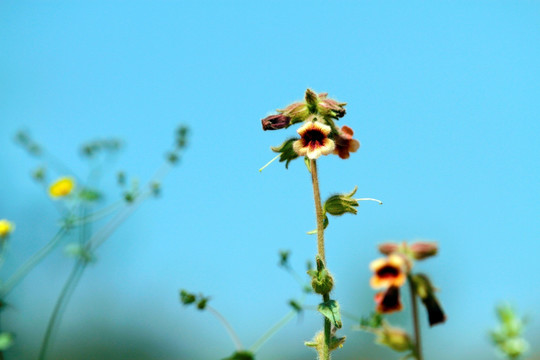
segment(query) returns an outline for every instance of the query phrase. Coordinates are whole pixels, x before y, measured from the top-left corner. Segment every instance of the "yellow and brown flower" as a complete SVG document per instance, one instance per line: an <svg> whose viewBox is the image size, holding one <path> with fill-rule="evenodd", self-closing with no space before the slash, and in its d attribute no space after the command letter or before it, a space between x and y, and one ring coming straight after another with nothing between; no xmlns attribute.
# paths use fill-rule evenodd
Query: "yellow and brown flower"
<svg viewBox="0 0 540 360"><path fill-rule="evenodd" d="M396 254L392 254L385 258L380 258L371 262L370 267L374 274L370 281L370 285L375 289L393 286L400 287L406 282L406 263L402 256Z"/></svg>
<svg viewBox="0 0 540 360"><path fill-rule="evenodd" d="M346 126L342 126L342 127L338 134L334 137L335 145L334 154L339 155L340 158L345 159L350 158L350 152L355 152L359 149L360 145L359 141L353 138L354 131L350 127Z"/></svg>
<svg viewBox="0 0 540 360"><path fill-rule="evenodd" d="M330 134L331 130L330 126L321 123L316 121L309 121L300 128L297 131L301 138L293 143L293 150L300 156L307 156L308 158L313 160L318 158L322 155L328 155L335 149L335 143L327 136Z"/></svg>
<svg viewBox="0 0 540 360"><path fill-rule="evenodd" d="M385 291L377 293L374 298L375 302L377 306L376 311L380 313L390 313L403 310L403 306L400 297L400 288L397 286L389 286Z"/></svg>

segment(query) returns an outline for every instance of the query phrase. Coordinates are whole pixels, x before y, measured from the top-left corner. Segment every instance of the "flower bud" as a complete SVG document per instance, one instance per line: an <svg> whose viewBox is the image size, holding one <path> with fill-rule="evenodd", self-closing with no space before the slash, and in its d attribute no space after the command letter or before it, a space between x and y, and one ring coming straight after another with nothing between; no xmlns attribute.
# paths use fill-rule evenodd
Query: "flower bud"
<svg viewBox="0 0 540 360"><path fill-rule="evenodd" d="M306 272L312 277L311 284L314 292L322 295L330 293L333 287L334 283L333 278L325 267L324 263L322 261L318 255L316 259L317 266L317 270L310 270Z"/></svg>
<svg viewBox="0 0 540 360"><path fill-rule="evenodd" d="M358 201L351 197L358 191L356 186L351 193L345 194L340 194L334 195L328 198L324 204L323 208L325 212L332 214L330 215L338 216L347 213L357 214L357 211Z"/></svg>
<svg viewBox="0 0 540 360"><path fill-rule="evenodd" d="M261 120L263 130L276 130L286 128L290 125L291 121L290 117L287 116L282 114L277 114L279 115L272 115L265 118Z"/></svg>
<svg viewBox="0 0 540 360"><path fill-rule="evenodd" d="M385 255L389 255L393 253L398 251L400 249L400 245L396 243L389 242L387 243L379 244L378 246L379 252Z"/></svg>
<svg viewBox="0 0 540 360"><path fill-rule="evenodd" d="M346 111L344 107L347 103L340 103L335 100L326 98L321 98L319 94L320 101L318 104L318 112L325 117L328 117L336 119L341 118L346 115Z"/></svg>
<svg viewBox="0 0 540 360"><path fill-rule="evenodd" d="M304 102L298 102L292 104L288 106L284 109L277 111L282 115L288 117L290 121L289 125L305 121L310 117L310 113L307 106Z"/></svg>
<svg viewBox="0 0 540 360"><path fill-rule="evenodd" d="M415 260L422 260L429 257L436 255L438 251L438 247L437 243L433 242L416 242L408 246L411 254Z"/></svg>
<svg viewBox="0 0 540 360"><path fill-rule="evenodd" d="M396 351L400 352L404 352L413 349L413 344L407 332L400 328L392 327L388 325L384 325L380 330L376 332L377 336L376 341L381 344L387 346Z"/></svg>
<svg viewBox="0 0 540 360"><path fill-rule="evenodd" d="M241 350L242 351L237 351L231 356L227 358L223 359L224 360L253 360L255 359L254 355L250 352L249 351Z"/></svg>

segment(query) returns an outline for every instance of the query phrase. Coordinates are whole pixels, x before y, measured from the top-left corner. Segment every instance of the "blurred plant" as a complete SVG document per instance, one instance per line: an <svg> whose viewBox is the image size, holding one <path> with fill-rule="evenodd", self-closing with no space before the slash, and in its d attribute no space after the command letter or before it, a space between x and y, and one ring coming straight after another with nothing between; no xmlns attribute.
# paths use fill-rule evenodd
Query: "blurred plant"
<svg viewBox="0 0 540 360"><path fill-rule="evenodd" d="M360 322L360 329L374 333L377 337L376 340L379 344L387 346L398 352L407 352L403 359L411 358L422 360L421 337L417 304L417 296L421 300L427 311L430 326L445 322L446 317L435 294L436 290L431 283L427 275L420 273L412 273L416 261L420 261L436 255L438 251L437 243L431 242L416 242L409 245L404 242L400 244L394 243L386 243L379 245L379 251L386 256L372 261L370 265L373 275L370 281L371 288L384 290L375 294L376 311L370 318L364 319ZM381 315L403 310L400 294L400 289L408 281L411 298L412 316L414 328L414 337L412 337L404 330L390 326L388 322Z"/></svg>
<svg viewBox="0 0 540 360"><path fill-rule="evenodd" d="M18 284L53 250L70 234L77 236L77 241L66 245L64 251L67 256L74 259L74 265L59 295L47 325L38 358L42 360L47 357L53 332L60 322L64 310L87 265L96 262L95 252L126 219L148 198L159 195L161 181L179 159L186 146L188 130L186 126L181 126L176 133L174 143L163 164L145 187L140 189L137 179L133 179L131 187L126 188L126 175L118 176L118 183L123 190L122 199L96 210L93 209L103 201L104 197L98 186L103 170L116 155L123 145L119 139L106 139L89 142L82 145L81 154L90 166L87 178L83 181L61 161L48 152L24 131L17 133L15 140L31 155L43 162L32 174L33 179L45 189L57 208L61 218L56 235L17 269L0 287L0 303L4 305L5 299ZM0 222L0 234L2 249L0 262L4 260L7 236L15 228L10 222ZM0 351L8 347L13 342L13 336L8 333L0 333ZM48 181L48 175L51 170L62 175L53 181ZM102 220L106 220L102 225L97 223ZM98 227L94 232L94 226Z"/></svg>
<svg viewBox="0 0 540 360"><path fill-rule="evenodd" d="M332 351L343 346L346 337L336 337L336 332L342 325L339 303L330 297L331 292L334 286L334 280L326 265L324 231L329 224L328 214L338 216L348 213L356 214L359 201L368 200L381 201L369 198L357 199L353 198L357 188L349 193L337 194L330 197L322 204L320 194L317 163L317 159L323 155L335 154L344 159L350 158L350 153L358 150L360 143L353 138L353 131L350 127L344 126L340 129L334 123L345 115L345 104L329 98L326 93L318 94L308 88L305 93L304 101L291 104L282 110L278 110L278 114L269 116L261 120L263 130L274 130L283 129L297 123L303 123L297 131L299 137L289 138L279 146L270 148L280 154L259 170L261 171L279 157L288 169L289 163L299 157L303 157L311 177L316 214L317 229L309 232L309 234L317 234L317 254L315 258L316 268L308 272L312 279L311 284L314 291L322 296L322 301L318 307L318 311L322 314L324 319L323 330L315 335L312 341L306 342L305 345L316 349L319 360L328 360Z"/></svg>
<svg viewBox="0 0 540 360"><path fill-rule="evenodd" d="M180 290L179 297L182 304L186 306L194 305L199 311L207 310L220 321L226 330L234 344L236 349L234 353L229 357L222 360L254 360L256 352L275 334L292 319L297 315L301 314L304 307L305 294L313 293L311 289L294 270L289 263L290 251L280 251L279 256L280 260L278 265L283 268L297 280L302 289L303 295L301 300L290 299L288 305L292 308L287 314L267 331L250 347L246 350L243 346L236 332L224 316L214 308L208 304L210 297L199 294L192 293L185 290ZM308 271L311 270L311 264L307 262Z"/></svg>
<svg viewBox="0 0 540 360"><path fill-rule="evenodd" d="M493 330L489 333L491 340L497 349L498 353L504 357L513 360L521 358L524 353L528 350L529 346L528 342L522 337L527 320L518 316L513 308L508 304L502 304L496 307L496 314L500 324Z"/></svg>

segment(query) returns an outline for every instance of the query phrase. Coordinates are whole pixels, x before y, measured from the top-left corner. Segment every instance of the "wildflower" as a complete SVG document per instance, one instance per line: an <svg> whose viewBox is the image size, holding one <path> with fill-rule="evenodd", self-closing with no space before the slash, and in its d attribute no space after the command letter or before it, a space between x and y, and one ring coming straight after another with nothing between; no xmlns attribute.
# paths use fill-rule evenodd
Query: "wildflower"
<svg viewBox="0 0 540 360"><path fill-rule="evenodd" d="M287 116L282 114L277 114L279 115L272 115L265 118L261 120L262 124L263 130L276 130L286 128L290 125L291 121L291 118Z"/></svg>
<svg viewBox="0 0 540 360"><path fill-rule="evenodd" d="M301 138L293 143L293 150L300 156L307 156L308 158L313 160L318 158L322 155L328 155L334 150L335 146L334 142L327 137L331 130L330 126L315 121L313 122L308 122L300 128L297 131Z"/></svg>
<svg viewBox="0 0 540 360"><path fill-rule="evenodd" d="M402 256L396 254L392 254L386 258L382 258L372 261L369 268L374 272L374 274L370 281L370 284L374 289L394 286L398 287L404 284L406 279L406 274L404 270L406 263Z"/></svg>
<svg viewBox="0 0 540 360"><path fill-rule="evenodd" d="M374 298L377 305L376 311L380 313L390 313L402 310L403 306L400 299L400 294L399 287L395 286L391 286L385 290L387 291L377 293Z"/></svg>
<svg viewBox="0 0 540 360"><path fill-rule="evenodd" d="M355 152L359 149L360 145L358 140L353 139L354 132L350 127L346 126L342 126L342 127L338 134L334 137L335 145L334 154L339 155L340 158L344 159L348 159L350 156L350 152Z"/></svg>
<svg viewBox="0 0 540 360"><path fill-rule="evenodd" d="M2 239L2 240L6 238L14 231L15 227L15 225L11 222L5 219L1 219L0 222L0 239Z"/></svg>
<svg viewBox="0 0 540 360"><path fill-rule="evenodd" d="M61 177L49 187L49 195L53 198L65 197L71 193L75 186L75 181L70 177Z"/></svg>

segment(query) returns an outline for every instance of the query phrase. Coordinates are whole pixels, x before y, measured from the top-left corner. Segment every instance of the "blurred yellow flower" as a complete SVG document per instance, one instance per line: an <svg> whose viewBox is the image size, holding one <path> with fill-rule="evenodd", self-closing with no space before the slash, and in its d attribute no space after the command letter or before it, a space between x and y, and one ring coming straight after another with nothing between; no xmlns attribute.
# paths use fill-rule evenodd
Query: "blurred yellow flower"
<svg viewBox="0 0 540 360"><path fill-rule="evenodd" d="M57 180L52 184L50 185L49 190L49 195L53 198L65 197L70 194L73 190L75 186L75 182L73 178L69 177L62 177Z"/></svg>
<svg viewBox="0 0 540 360"><path fill-rule="evenodd" d="M14 231L15 227L15 225L11 222L5 219L1 219L0 222L0 239L3 239L7 237L10 233Z"/></svg>

